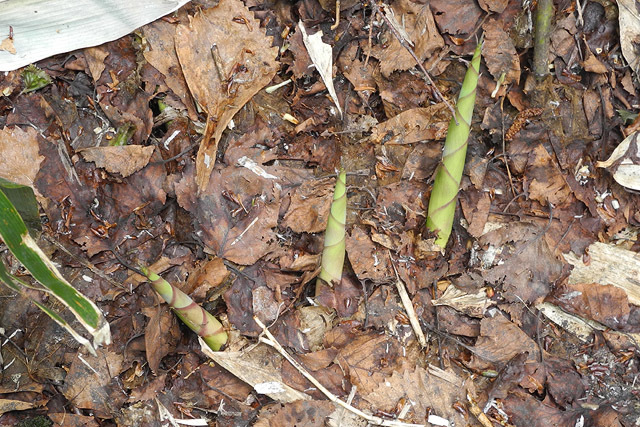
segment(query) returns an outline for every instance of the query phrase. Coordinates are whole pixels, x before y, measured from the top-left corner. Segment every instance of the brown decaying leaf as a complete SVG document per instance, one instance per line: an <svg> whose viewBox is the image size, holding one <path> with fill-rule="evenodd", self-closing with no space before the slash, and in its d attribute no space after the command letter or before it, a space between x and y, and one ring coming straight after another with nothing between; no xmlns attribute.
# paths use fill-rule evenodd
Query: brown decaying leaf
<svg viewBox="0 0 640 427"><path fill-rule="evenodd" d="M176 316L171 311L167 303L154 306L143 309L144 314L149 318L145 331L145 342L146 356L149 366L154 373L159 373L158 368L163 357L175 350L181 335Z"/></svg>
<svg viewBox="0 0 640 427"><path fill-rule="evenodd" d="M256 426L266 427L293 426L324 427L326 418L334 411L335 405L329 401L323 400L314 400L312 401L298 401L286 404L271 414L261 417L259 422Z"/></svg>
<svg viewBox="0 0 640 427"><path fill-rule="evenodd" d="M112 418L119 410L122 404L127 400L127 396L123 393L117 376L122 370L124 363L124 358L121 353L110 350L99 348L97 357L86 355L77 354L66 377L62 391L65 396L75 407L91 410L97 416L103 418Z"/></svg>
<svg viewBox="0 0 640 427"><path fill-rule="evenodd" d="M12 38L7 37L0 42L0 51L6 51L14 55L18 52L15 48L14 43Z"/></svg>
<svg viewBox="0 0 640 427"><path fill-rule="evenodd" d="M481 320L481 334L473 348L474 352L470 365L480 369L488 366L492 363L500 364L505 363L518 354L523 353L528 353L528 360L534 361L539 359L539 346L518 327L501 314L497 314L493 317L485 318Z"/></svg>
<svg viewBox="0 0 640 427"><path fill-rule="evenodd" d="M388 251L374 243L368 233L360 227L356 226L347 235L346 244L346 248L349 259L353 269L357 276L361 280L371 280L377 283L382 283L389 282L394 276Z"/></svg>
<svg viewBox="0 0 640 427"><path fill-rule="evenodd" d="M47 416L54 422L54 426L77 427L98 427L99 425L94 417L68 413L64 413L47 413Z"/></svg>
<svg viewBox="0 0 640 427"><path fill-rule="evenodd" d="M506 8L508 4L508 0L479 0L479 4L481 8L485 11L489 13L495 13L499 14L503 12Z"/></svg>
<svg viewBox="0 0 640 427"><path fill-rule="evenodd" d="M270 82L277 70L277 47L271 47L271 37L267 37L258 20L254 19L252 12L239 0L222 0L214 7L203 11L192 18L189 24L178 24L175 37L176 51L188 86L196 101L208 114L208 126L216 127L210 134L210 139L204 138L197 154L197 186L200 192L205 191L216 160L217 146L223 132L236 113L253 95ZM216 51L216 55L212 55L212 48Z"/></svg>
<svg viewBox="0 0 640 427"><path fill-rule="evenodd" d="M18 127L7 127L0 129L0 151L2 154L0 157L0 177L19 184L30 186L34 186L34 182L44 157L39 154L38 133L35 129L28 127L24 130Z"/></svg>
<svg viewBox="0 0 640 427"><path fill-rule="evenodd" d="M142 169L147 165L155 149L155 146L127 145L125 146L114 146L85 148L78 151L86 161L95 163L97 167L103 168L112 173L118 173L125 178Z"/></svg>
<svg viewBox="0 0 640 427"><path fill-rule="evenodd" d="M483 13L482 9L474 2L470 2L463 0L435 0L430 2L430 6L435 16L435 19L442 32L458 36L470 34L475 29L478 22Z"/></svg>
<svg viewBox="0 0 640 427"><path fill-rule="evenodd" d="M446 138L449 117L448 110L445 104L441 103L424 108L420 108L408 110L401 113L386 121L375 126L371 135L371 140L376 143L393 144L411 144L419 141L432 140L440 140Z"/></svg>
<svg viewBox="0 0 640 427"><path fill-rule="evenodd" d="M164 75L166 84L182 102L188 111L189 117L193 120L197 120L197 111L188 89L183 73L179 66L178 58L176 52L174 39L176 26L163 20L158 20L143 27L142 29L145 38L149 45L149 49L143 52L144 57L150 64Z"/></svg>
<svg viewBox="0 0 640 427"><path fill-rule="evenodd" d="M288 227L293 231L299 233L304 232L313 233L317 233L325 230L328 218L333 192L335 185L335 179L331 178L326 178L319 180L310 180L303 182L301 186L296 189L291 198L290 205L280 225L283 227Z"/></svg>
<svg viewBox="0 0 640 427"><path fill-rule="evenodd" d="M516 223L512 222L507 224L502 227L484 234L479 241L481 245L490 245L488 251L480 251L479 255L483 260L483 264L489 261L490 265L484 265L483 277L488 283L504 285L503 295L509 301L517 301L521 299L528 302L532 302L547 295L551 283L560 278L562 271L562 263L553 256L545 239L540 235L542 229L531 224L520 222ZM511 250L509 242L515 243Z"/></svg>
<svg viewBox="0 0 640 427"><path fill-rule="evenodd" d="M115 127L128 126L132 125L136 130L132 138L133 144L141 144L149 138L153 124L153 116L149 102L155 95L155 84L149 82L143 87L139 79L144 73L145 64L140 67L137 61L137 52L131 41L130 35L88 50L94 56L86 52L85 57L94 79L96 96L103 112Z"/></svg>
<svg viewBox="0 0 640 427"><path fill-rule="evenodd" d="M561 307L566 311L573 313L585 318L597 321L615 330L619 330L624 329L629 318L630 308L626 292L622 289L611 285L602 285L595 283L578 283L572 284L566 283L552 291L554 292L545 300Z"/></svg>
<svg viewBox="0 0 640 427"><path fill-rule="evenodd" d="M208 291L221 285L229 275L229 273L222 259L217 257L203 263L190 275L185 285L182 289L185 293L189 294L196 302L201 303L204 299Z"/></svg>
<svg viewBox="0 0 640 427"><path fill-rule="evenodd" d="M352 384L358 387L358 392L367 395L378 387L382 383L384 378L400 367L403 359L399 341L375 332L371 332L352 337L344 347L340 349L336 361L341 367ZM328 341L327 346L332 344ZM336 339L335 335L332 339Z"/></svg>
<svg viewBox="0 0 640 427"><path fill-rule="evenodd" d="M364 395L364 399L370 403L373 408L391 413L402 398L412 405L407 418L417 423L422 423L431 414L445 418L453 425L465 425L465 418L452 407L454 402L466 401L465 390L463 379L458 377L451 371L444 372L452 375L447 375L453 382L448 381L420 367L417 367L413 370L394 371L391 376L386 378L371 393Z"/></svg>
<svg viewBox="0 0 640 427"><path fill-rule="evenodd" d="M414 42L413 50L420 61L424 61L445 45L444 41L437 28L429 5L412 2L408 0L400 0L393 3L391 7L396 18L401 17L406 31L410 39L409 43ZM384 77L389 77L394 71L411 69L416 66L416 61L394 36L391 32L387 32L388 43L387 47L375 46L370 54L380 60L380 69Z"/></svg>
<svg viewBox="0 0 640 427"><path fill-rule="evenodd" d="M505 85L514 84L518 85L520 78L520 63L518 53L508 33L503 30L495 21L489 20L482 26L485 32L482 50L482 56L489 70L495 81L499 80L504 73L504 81L501 83Z"/></svg>

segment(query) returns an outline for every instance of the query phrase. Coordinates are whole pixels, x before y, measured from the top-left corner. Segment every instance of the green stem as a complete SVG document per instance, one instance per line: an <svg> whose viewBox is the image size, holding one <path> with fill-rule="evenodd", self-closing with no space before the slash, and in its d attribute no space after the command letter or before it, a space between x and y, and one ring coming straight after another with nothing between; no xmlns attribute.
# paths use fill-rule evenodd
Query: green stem
<svg viewBox="0 0 640 427"><path fill-rule="evenodd" d="M533 62L533 68L534 74L539 81L549 74L548 61L550 46L551 24L554 13L554 9L553 0L539 0L537 6L535 17L534 55Z"/></svg>
<svg viewBox="0 0 640 427"><path fill-rule="evenodd" d="M458 191L464 167L471 121L474 108L481 56L482 40L478 45L466 73L455 110L458 123L452 118L449 124L442 157L442 162L438 168L428 207L427 226L429 230L438 233L435 243L444 248L448 241L452 228Z"/></svg>

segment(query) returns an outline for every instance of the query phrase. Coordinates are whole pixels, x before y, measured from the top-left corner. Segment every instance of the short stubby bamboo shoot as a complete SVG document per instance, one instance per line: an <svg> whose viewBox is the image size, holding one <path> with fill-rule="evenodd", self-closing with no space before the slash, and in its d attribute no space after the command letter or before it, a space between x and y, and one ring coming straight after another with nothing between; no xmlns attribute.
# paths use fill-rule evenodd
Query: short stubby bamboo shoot
<svg viewBox="0 0 640 427"><path fill-rule="evenodd" d="M347 201L346 194L346 172L342 169L337 177L335 189L332 203L325 233L324 246L321 264L321 270L318 278L324 281L330 286L340 283L344 264L345 252L345 234L346 212Z"/></svg>
<svg viewBox="0 0 640 427"><path fill-rule="evenodd" d="M227 342L227 335L221 323L212 315L196 303L186 294L165 280L157 274L142 266L140 269L150 282L153 288L169 305L174 312L188 327L202 338L212 350L217 351Z"/></svg>

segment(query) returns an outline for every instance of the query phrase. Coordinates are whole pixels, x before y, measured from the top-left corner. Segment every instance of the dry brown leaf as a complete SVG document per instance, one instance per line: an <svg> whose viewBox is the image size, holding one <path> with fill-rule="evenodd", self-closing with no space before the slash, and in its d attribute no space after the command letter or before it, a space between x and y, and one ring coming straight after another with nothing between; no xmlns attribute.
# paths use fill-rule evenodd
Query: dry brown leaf
<svg viewBox="0 0 640 427"><path fill-rule="evenodd" d="M16 183L29 186L33 186L37 174L44 157L39 155L38 132L29 126L25 131L18 127L7 127L0 129L0 165L0 177Z"/></svg>
<svg viewBox="0 0 640 427"><path fill-rule="evenodd" d="M473 355L470 365L479 368L488 366L489 363L505 363L518 354L528 352L529 360L538 360L539 348L537 344L530 338L517 326L501 314L496 314L495 316L482 319L481 324L481 335L478 339L473 349Z"/></svg>
<svg viewBox="0 0 640 427"><path fill-rule="evenodd" d="M397 20L402 21L405 30L410 42L414 42L413 51L422 63L439 49L444 46L444 41L437 28L429 5L404 0L400 0L393 3L391 9ZM380 60L380 69L384 77L389 77L395 70L409 70L416 66L416 61L411 55L387 29L387 37L389 41L386 47L375 46L370 54Z"/></svg>
<svg viewBox="0 0 640 427"><path fill-rule="evenodd" d="M380 123L373 128L371 139L374 143L397 144L410 144L425 140L440 140L446 137L447 130L450 117L446 104L440 103L424 108L418 108L405 111L384 122Z"/></svg>
<svg viewBox="0 0 640 427"><path fill-rule="evenodd" d="M0 42L0 51L6 51L14 55L18 52L16 50L14 44L14 43L12 38L7 37Z"/></svg>
<svg viewBox="0 0 640 427"><path fill-rule="evenodd" d="M555 289L551 295L544 300L560 307L566 311L598 322L615 330L619 330L626 326L629 319L630 312L630 308L627 296L624 290L612 285L603 285L595 283L578 283L572 284L566 283Z"/></svg>
<svg viewBox="0 0 640 427"><path fill-rule="evenodd" d="M473 317L482 317L488 307L494 304L487 296L484 287L474 294L470 294L459 289L453 285L449 285L442 296L432 301L433 305L446 305L452 307L458 311Z"/></svg>
<svg viewBox="0 0 640 427"><path fill-rule="evenodd" d="M103 168L112 173L118 173L125 178L142 169L147 165L152 155L155 148L154 146L129 145L125 146L92 147L83 149L78 151L86 161L95 163L97 167Z"/></svg>
<svg viewBox="0 0 640 427"><path fill-rule="evenodd" d="M291 202L282 222L281 227L289 227L293 231L299 233L303 232L312 233L316 233L322 231L326 228L335 183L335 179L331 178L327 178L320 180L309 180L304 182L301 186L297 188L291 198Z"/></svg>
<svg viewBox="0 0 640 427"><path fill-rule="evenodd" d="M508 0L479 0L479 4L482 9L489 13L496 13L500 14L505 10L508 4Z"/></svg>
<svg viewBox="0 0 640 427"><path fill-rule="evenodd" d="M377 283L382 283L387 282L393 278L394 274L391 268L391 261L387 250L376 245L371 238L361 227L355 226L347 236L346 243L346 249L353 269L357 277L361 280L371 280Z"/></svg>
<svg viewBox="0 0 640 427"><path fill-rule="evenodd" d="M458 377L450 371L442 371L437 368L430 372L418 366L414 371L405 370L400 374L398 370L379 384L378 388L364 397L365 400L372 404L372 410L393 411L397 403L403 398L412 405L407 418L419 423L423 422L428 415L432 414L447 419L451 425L466 425L465 418L452 407L454 401L466 401L465 390L462 378Z"/></svg>
<svg viewBox="0 0 640 427"><path fill-rule="evenodd" d="M31 409L35 406L32 402L26 402L18 400L10 399L0 399L0 415L1 415L7 412L15 411L19 411Z"/></svg>
<svg viewBox="0 0 640 427"><path fill-rule="evenodd" d="M310 400L309 396L290 387L282 382L281 371L282 357L269 346L262 344L243 352L214 352L201 340L202 351L220 365L255 389L257 393L264 394L281 403L293 402L299 400Z"/></svg>
<svg viewBox="0 0 640 427"><path fill-rule="evenodd" d="M286 404L267 416L261 416L258 425L265 427L294 426L316 427L324 427L326 418L335 410L335 405L329 401L323 400L320 401L315 400L311 401L298 401Z"/></svg>
<svg viewBox="0 0 640 427"><path fill-rule="evenodd" d="M144 57L150 64L164 75L166 85L173 91L186 107L190 118L195 121L197 118L197 112L188 89L186 81L181 69L179 69L179 64L176 52L174 39L176 26L160 19L143 27L144 36L148 43L150 48L143 52Z"/></svg>
<svg viewBox="0 0 640 427"><path fill-rule="evenodd" d="M490 20L482 27L485 31L484 42L482 49L482 56L489 70L495 81L498 81L504 73L504 79L502 84L506 85L519 83L521 70L519 56L511 39L508 33L501 28L496 21Z"/></svg>
<svg viewBox="0 0 640 427"><path fill-rule="evenodd" d="M204 138L198 151L196 183L200 192L205 191L216 160L217 146L223 132L233 117L252 96L270 82L278 69L276 59L278 48L271 46L272 38L267 36L250 10L239 0L221 0L217 6L206 10L193 17L189 24L178 25L175 38L176 50L186 81L193 96L198 103L208 114L209 138Z"/></svg>
<svg viewBox="0 0 640 427"><path fill-rule="evenodd" d="M161 304L143 309L143 313L149 318L144 334L145 342L146 356L149 366L154 373L159 374L158 369L161 361L166 355L175 350L177 344L181 335L176 317L170 310L167 304Z"/></svg>
<svg viewBox="0 0 640 427"><path fill-rule="evenodd" d="M96 416L103 418L110 418L114 415L112 411L118 411L123 402L129 398L122 391L118 376L123 369L124 357L122 353L112 351L99 347L97 356L77 354L73 361L66 377L62 391L65 396L75 407L92 410Z"/></svg>
<svg viewBox="0 0 640 427"><path fill-rule="evenodd" d="M189 277L186 284L182 289L185 293L189 294L196 302L203 302L208 291L221 285L229 275L229 273L222 259L215 257L197 268Z"/></svg>
<svg viewBox="0 0 640 427"><path fill-rule="evenodd" d="M104 62L105 58L109 55L109 51L99 45L98 47L85 48L84 53L85 59L89 68L89 72L94 81L97 82L100 78L102 74L106 67Z"/></svg>

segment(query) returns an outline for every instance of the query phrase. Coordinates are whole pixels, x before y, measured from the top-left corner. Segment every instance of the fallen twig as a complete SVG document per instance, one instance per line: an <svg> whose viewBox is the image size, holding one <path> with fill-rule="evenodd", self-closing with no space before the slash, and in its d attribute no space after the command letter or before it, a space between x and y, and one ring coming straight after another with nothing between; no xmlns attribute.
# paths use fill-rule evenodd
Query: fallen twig
<svg viewBox="0 0 640 427"><path fill-rule="evenodd" d="M367 414L340 399L325 387L310 373L291 356L282 346L270 332L261 320L254 316L253 318L257 325L262 329L262 333L259 339L260 341L272 347L276 350L297 370L319 390L332 402L353 413L361 417L370 423L376 425L394 427L426 427L422 424L417 424L409 423L393 420L386 420L379 417Z"/></svg>
<svg viewBox="0 0 640 427"><path fill-rule="evenodd" d="M422 348L426 347L427 344L425 336L422 330L411 300L407 292L404 284L400 278L394 262L389 250L389 257L390 257L392 266L396 276L396 287L400 296L402 303L418 341Z"/></svg>

